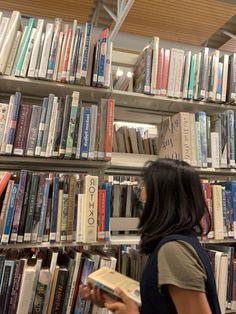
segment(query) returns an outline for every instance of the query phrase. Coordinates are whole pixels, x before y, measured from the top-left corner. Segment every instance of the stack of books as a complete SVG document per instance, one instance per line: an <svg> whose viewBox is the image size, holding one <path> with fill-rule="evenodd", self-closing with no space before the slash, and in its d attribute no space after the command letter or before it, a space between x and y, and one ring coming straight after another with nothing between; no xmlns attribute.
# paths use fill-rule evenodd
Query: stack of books
<svg viewBox="0 0 236 314"><path fill-rule="evenodd" d="M56 18L54 24L43 19L29 18L27 25L23 26L20 12L14 10L10 18L5 16L0 11L0 74L25 78L26 77L60 82L64 83L90 85L101 87L110 87L111 62L112 46L108 41L109 33L108 29L103 30L97 42L94 41L93 27L91 23L87 23L83 26L79 25L77 20L74 20L72 25L63 23L61 18Z"/></svg>
<svg viewBox="0 0 236 314"><path fill-rule="evenodd" d="M11 96L9 104L0 103L0 154L5 155L27 156L34 157L47 157L73 159L107 160L111 159L114 110L115 103L113 99L101 99L100 104L93 104L82 102L79 100L80 92L74 91L72 96L60 97L51 94L47 97L44 97L42 105L29 105L21 103L21 93L17 92Z"/></svg>

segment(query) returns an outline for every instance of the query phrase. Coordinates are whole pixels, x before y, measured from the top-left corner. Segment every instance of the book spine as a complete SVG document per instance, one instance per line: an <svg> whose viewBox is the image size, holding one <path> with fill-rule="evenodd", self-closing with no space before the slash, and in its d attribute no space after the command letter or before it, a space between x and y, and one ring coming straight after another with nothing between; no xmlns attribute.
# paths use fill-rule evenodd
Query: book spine
<svg viewBox="0 0 236 314"><path fill-rule="evenodd" d="M18 119L19 111L21 103L21 93L17 92L16 92L14 100L13 108L12 109L10 122L7 139L6 144L6 151L5 149L6 154L12 154L15 137L17 121Z"/></svg>
<svg viewBox="0 0 236 314"><path fill-rule="evenodd" d="M107 119L108 101L107 99L101 99L101 104L100 109L101 107L100 122L100 131L98 145L98 159L100 160L104 160L105 158L105 143L106 133Z"/></svg>
<svg viewBox="0 0 236 314"><path fill-rule="evenodd" d="M190 133L190 138L191 154L190 153L191 159L191 165L194 167L198 166L197 165L197 157L196 134L195 118L195 114L190 113L189 115Z"/></svg>
<svg viewBox="0 0 236 314"><path fill-rule="evenodd" d="M197 144L196 148L197 152L197 165L198 167L202 167L202 160L201 143L201 137L200 124L199 117L196 112L195 117L196 134L196 140Z"/></svg>
<svg viewBox="0 0 236 314"><path fill-rule="evenodd" d="M192 56L191 63L190 74L189 81L188 92L187 99L192 99L193 97L194 82L194 78L196 63L197 56L196 54Z"/></svg>
<svg viewBox="0 0 236 314"><path fill-rule="evenodd" d="M156 90L155 94L157 95L161 95L162 80L164 65L164 50L165 52L164 48L159 48L158 59L158 66L157 77Z"/></svg>
<svg viewBox="0 0 236 314"><path fill-rule="evenodd" d="M84 115L82 132L81 145L80 153L81 159L86 159L88 158L89 148L90 133L91 123L91 107L85 107L84 110Z"/></svg>
<svg viewBox="0 0 236 314"><path fill-rule="evenodd" d="M56 132L54 137L53 148L53 157L59 157L59 152L61 139L62 133L63 121L65 106L65 102L64 98L60 97L58 104L59 108L58 118L57 121L56 128Z"/></svg>
<svg viewBox="0 0 236 314"><path fill-rule="evenodd" d="M11 72L10 76L11 74L11 76L15 76L16 67L19 59L20 53L21 53L24 42L28 27L26 26L25 25L23 32L20 42L18 50L15 58Z"/></svg>
<svg viewBox="0 0 236 314"><path fill-rule="evenodd" d="M111 86L111 73L112 59L113 43L108 40L107 52L106 57L105 72L105 76L104 87L110 88L109 87Z"/></svg>
<svg viewBox="0 0 236 314"><path fill-rule="evenodd" d="M81 107L80 112L80 118L78 132L77 145L76 154L75 158L78 159L80 159L81 147L82 134L84 119L84 107Z"/></svg>
<svg viewBox="0 0 236 314"><path fill-rule="evenodd" d="M38 185L39 181L39 177L37 174L33 174L32 177L32 182L29 196L29 200L27 208L27 213L25 225L24 234L24 242L28 242L31 241L31 231L32 227L36 201Z"/></svg>
<svg viewBox="0 0 236 314"><path fill-rule="evenodd" d="M236 53L233 53L230 57L230 65L229 82L229 90L228 94L229 94L227 101L230 103L234 103L235 102L236 94L235 83L236 85L236 71L235 73L236 67Z"/></svg>
<svg viewBox="0 0 236 314"><path fill-rule="evenodd" d="M76 177L72 176L70 178L69 188L68 203L67 222L67 241L70 242L73 240L73 223L74 217L75 203L75 199L77 183L75 178Z"/></svg>
<svg viewBox="0 0 236 314"><path fill-rule="evenodd" d="M221 163L221 167L223 168L227 168L227 149L228 147L227 142L227 138L224 136L227 135L227 117L225 113L221 113L223 114L220 114L220 118L219 123L221 124L220 131L221 129L220 136L221 140L220 144L221 148L220 153L221 151L221 159L220 157Z"/></svg>
<svg viewBox="0 0 236 314"><path fill-rule="evenodd" d="M10 98L9 104L9 108L7 114L5 126L4 131L2 138L1 147L1 154L5 154L7 141L8 137L8 132L10 128L10 124L11 118L13 107L15 100L15 95L11 95Z"/></svg>
<svg viewBox="0 0 236 314"><path fill-rule="evenodd" d="M92 30L92 23L86 23L85 33L84 46L82 59L81 70L81 76L82 78L86 78L88 69L88 64L89 56L90 46Z"/></svg>
<svg viewBox="0 0 236 314"><path fill-rule="evenodd" d="M227 222L227 226L228 236L229 238L233 238L234 236L234 225L233 212L232 195L231 191L228 191L227 188L225 192L226 196L226 206Z"/></svg>
<svg viewBox="0 0 236 314"><path fill-rule="evenodd" d="M46 78L49 80L52 80L55 66L57 50L58 46L59 38L62 25L62 21L60 18L56 18L55 20L54 27L53 37L50 51L48 61Z"/></svg>
<svg viewBox="0 0 236 314"><path fill-rule="evenodd" d="M222 187L222 201L223 217L223 230L224 238L227 238L228 236L227 220L227 216L226 199L226 194L225 187Z"/></svg>
<svg viewBox="0 0 236 314"><path fill-rule="evenodd" d="M10 19L8 17L4 17L1 19L0 28L0 46L1 48L4 41L6 32L7 32L7 29L9 22Z"/></svg>
<svg viewBox="0 0 236 314"><path fill-rule="evenodd" d="M45 157L46 155L47 142L48 140L49 132L51 117L53 105L55 95L51 94L49 96L48 102L48 106L47 111L46 118L44 126L44 130L42 144L40 155L40 156Z"/></svg>
<svg viewBox="0 0 236 314"><path fill-rule="evenodd" d="M204 112L199 112L198 115L199 113L200 131L200 135L201 147L202 165L203 167L207 167L207 142L206 119L206 113Z"/></svg>
<svg viewBox="0 0 236 314"><path fill-rule="evenodd" d="M143 92L146 94L150 94L151 92L151 76L152 66L153 52L150 46L146 51L146 58L145 73L144 84L144 88Z"/></svg>
<svg viewBox="0 0 236 314"><path fill-rule="evenodd" d="M214 228L214 235L216 240L224 239L223 221L223 217L222 198L222 186L218 185L213 185L212 188L213 208Z"/></svg>
<svg viewBox="0 0 236 314"><path fill-rule="evenodd" d="M62 313L61 310L63 305L65 294L67 284L69 273L67 269L60 269L59 271L57 285L52 309L52 313L58 314Z"/></svg>
<svg viewBox="0 0 236 314"><path fill-rule="evenodd" d="M23 105L23 103L20 107L19 117L17 125L16 133L15 138L13 150L13 154L16 155L23 156L25 152L26 144L27 137L29 128L31 115L32 109L32 107L28 105Z"/></svg>
<svg viewBox="0 0 236 314"><path fill-rule="evenodd" d="M84 204L85 208L84 214L84 232L85 230L84 239L85 243L92 243L96 242L97 238L97 221L98 191L98 177L94 176L87 175L85 178L85 200Z"/></svg>
<svg viewBox="0 0 236 314"><path fill-rule="evenodd" d="M170 51L169 49L165 49L164 54L163 72L162 77L161 90L161 94L162 96L166 96L167 95L168 83L169 68L170 64Z"/></svg>
<svg viewBox="0 0 236 314"><path fill-rule="evenodd" d="M7 62L6 68L5 69L4 74L10 76L12 71L17 54L22 37L22 33L21 31L17 31L17 32L13 46Z"/></svg>
<svg viewBox="0 0 236 314"><path fill-rule="evenodd" d="M18 184L14 184L12 189L9 206L6 218L5 225L3 231L1 242L3 244L8 244L10 236L11 229L14 212L16 197L17 192L18 188Z"/></svg>
<svg viewBox="0 0 236 314"><path fill-rule="evenodd" d="M29 42L24 59L21 70L20 75L22 77L26 77L27 71L28 69L31 56L33 47L34 45L36 33L36 28L32 28L31 36Z"/></svg>
<svg viewBox="0 0 236 314"><path fill-rule="evenodd" d="M39 129L40 120L42 108L41 106L34 105L32 111L31 119L30 124L27 142L26 147L26 156L34 156L35 154L35 150L37 142L37 138Z"/></svg>
<svg viewBox="0 0 236 314"><path fill-rule="evenodd" d="M5 260L4 275L2 279L1 291L0 298L0 308L2 309L2 313L7 313L8 311L8 307L10 299L10 295L12 286L15 269L15 261L8 260L10 261L6 261Z"/></svg>
<svg viewBox="0 0 236 314"><path fill-rule="evenodd" d="M10 180L8 184L4 199L0 216L0 236L1 238L4 230L4 229L6 218L9 206L11 195L12 190L14 183L14 181Z"/></svg>
<svg viewBox="0 0 236 314"><path fill-rule="evenodd" d="M44 228L42 242L49 242L50 228L50 221L52 206L52 184L50 187L48 201L46 215L45 223Z"/></svg>
<svg viewBox="0 0 236 314"><path fill-rule="evenodd" d="M69 32L68 34L69 25L67 24L65 24L63 34L63 38L61 52L58 66L57 81L59 81L60 82L62 74L64 58L66 49L66 48L68 37Z"/></svg>
<svg viewBox="0 0 236 314"><path fill-rule="evenodd" d="M40 219L41 215L43 201L44 191L45 186L46 178L45 174L39 174L39 179L38 188L35 206L35 210L34 215L32 228L31 235L31 242L36 243L37 241L38 232L40 223Z"/></svg>
<svg viewBox="0 0 236 314"><path fill-rule="evenodd" d="M105 71L106 59L107 47L108 35L109 31L110 30L106 29L102 31L102 36L100 44L100 50L98 66L98 71L97 82L98 86L104 86L105 80Z"/></svg>
<svg viewBox="0 0 236 314"><path fill-rule="evenodd" d="M98 69L100 57L101 43L102 39L99 39L96 44L94 60L93 72L92 81L92 86L95 87L97 86L98 76Z"/></svg>
<svg viewBox="0 0 236 314"><path fill-rule="evenodd" d="M67 176L64 177L63 192L63 200L61 222L61 240L62 242L66 241L67 227L68 208L69 190L69 177Z"/></svg>
<svg viewBox="0 0 236 314"><path fill-rule="evenodd" d="M219 140L219 133L215 132L211 132L211 148L212 164L212 168L220 168L220 156L219 151L220 153Z"/></svg>
<svg viewBox="0 0 236 314"><path fill-rule="evenodd" d="M218 73L217 89L216 92L216 102L221 102L222 92L222 88L223 72L223 63L221 62L219 62Z"/></svg>
<svg viewBox="0 0 236 314"><path fill-rule="evenodd" d="M63 206L63 186L60 186L61 185L63 184L59 184L59 189L58 199L58 203L57 220L56 237L56 241L57 243L61 242L61 221Z"/></svg>
<svg viewBox="0 0 236 314"><path fill-rule="evenodd" d="M75 124L74 134L72 150L72 154L71 158L74 159L76 158L77 149L79 136L80 122L81 107L79 106L77 110L77 112Z"/></svg>
<svg viewBox="0 0 236 314"><path fill-rule="evenodd" d="M80 48L79 50L78 61L76 71L76 79L75 83L78 84L80 82L82 74L82 61L84 48L85 42L84 43L85 35L86 34L82 33L81 38Z"/></svg>
<svg viewBox="0 0 236 314"><path fill-rule="evenodd" d="M12 49L14 44L16 35L20 25L20 12L16 11L13 11L10 19L8 25L7 29L5 32L4 37L2 37L3 35L2 33L0 38L4 38L4 39L3 43L1 40L0 59L0 72L2 75L5 71L8 62L8 58L11 53L11 49Z"/></svg>
<svg viewBox="0 0 236 314"><path fill-rule="evenodd" d="M174 97L175 82L176 76L176 67L177 61L178 49L171 49L170 65L169 70L168 83L168 87L167 96L172 97Z"/></svg>
<svg viewBox="0 0 236 314"><path fill-rule="evenodd" d="M62 82L66 82L67 74L67 70L69 61L69 57L71 48L72 34L72 30L70 27L68 30L66 46L65 51L64 59L63 61L62 72L60 80Z"/></svg>
<svg viewBox="0 0 236 314"><path fill-rule="evenodd" d="M115 100L113 99L108 99L107 117L106 130L105 149L105 160L111 160L112 150L113 131L114 116L115 108Z"/></svg>
<svg viewBox="0 0 236 314"><path fill-rule="evenodd" d="M228 149L229 151L227 155L228 155L228 159L230 167L235 167L235 147L234 142L235 144L234 124L234 111L230 110L227 110L227 135Z"/></svg>
<svg viewBox="0 0 236 314"><path fill-rule="evenodd" d="M46 29L44 41L42 53L40 64L38 77L42 79L46 79L48 63L49 56L51 45L53 33L53 25L52 23L48 23L46 27Z"/></svg>
<svg viewBox="0 0 236 314"><path fill-rule="evenodd" d="M195 81L193 93L193 99L196 100L198 99L199 84L200 80L200 72L201 64L202 54L200 51L197 55L195 71L195 79L194 79Z"/></svg>
<svg viewBox="0 0 236 314"><path fill-rule="evenodd" d="M223 72L222 85L222 89L221 102L226 102L227 90L228 79L229 67L229 55L225 54L224 56L223 65Z"/></svg>
<svg viewBox="0 0 236 314"><path fill-rule="evenodd" d="M36 145L35 150L35 156L40 156L44 133L46 119L48 106L48 98L46 97L44 97L43 102L41 115L40 120L39 128Z"/></svg>
<svg viewBox="0 0 236 314"><path fill-rule="evenodd" d="M98 109L96 105L92 105L92 115L91 124L90 141L89 148L88 159L94 159L95 157L95 142L96 138L97 122L97 109Z"/></svg>
<svg viewBox="0 0 236 314"><path fill-rule="evenodd" d="M48 137L46 148L46 152L45 156L47 157L51 157L53 155L53 151L54 147L53 146L55 138L56 129L57 121L59 117L59 108L60 104L58 101L58 97L54 97L52 111L51 115L51 119L49 128Z"/></svg>
<svg viewBox="0 0 236 314"><path fill-rule="evenodd" d="M108 241L110 240L110 218L111 214L110 209L111 204L110 203L111 191L111 187L110 183L106 183L106 212L105 219L106 217L105 224L105 240Z"/></svg>
<svg viewBox="0 0 236 314"><path fill-rule="evenodd" d="M9 105L7 104L0 103L0 150L1 148L1 144L3 140L4 134L5 129L8 115Z"/></svg>
<svg viewBox="0 0 236 314"><path fill-rule="evenodd" d="M34 18L30 18L27 26L27 30L23 37L22 46L19 48L21 49L19 57L17 61L15 73L15 76L19 76L21 72L25 56L29 43L32 30L35 20Z"/></svg>
<svg viewBox="0 0 236 314"><path fill-rule="evenodd" d="M46 214L47 210L48 200L50 184L50 179L46 178L45 183L43 195L42 207L41 211L39 224L38 231L37 239L37 243L41 243L43 239L43 235L45 224Z"/></svg>
<svg viewBox="0 0 236 314"><path fill-rule="evenodd" d="M64 115L63 120L62 132L60 146L59 150L59 154L62 158L65 154L66 150L66 144L68 135L69 123L71 107L72 97L70 96L66 96L65 105Z"/></svg>
<svg viewBox="0 0 236 314"><path fill-rule="evenodd" d="M212 168L212 158L211 151L212 153L211 144L211 120L209 116L206 116L206 125L207 147L207 164L209 168Z"/></svg>
<svg viewBox="0 0 236 314"><path fill-rule="evenodd" d="M99 189L98 200L98 213L99 217L98 234L98 239L99 241L103 241L105 240L106 222L106 190L105 188L101 188Z"/></svg>
<svg viewBox="0 0 236 314"><path fill-rule="evenodd" d="M51 218L50 233L50 237L49 235L50 242L55 242L56 240L57 222L58 201L59 199L59 178L60 177L56 176L53 179L53 186L52 205Z"/></svg>
<svg viewBox="0 0 236 314"><path fill-rule="evenodd" d="M176 76L175 83L174 96L177 98L182 98L183 84L183 75L185 59L184 53L185 52L180 50L177 56L177 65Z"/></svg>
<svg viewBox="0 0 236 314"><path fill-rule="evenodd" d="M84 241L84 233L85 235L84 228L84 204L85 194L80 194L82 193L78 194L77 205L77 222L76 242L79 243L83 243Z"/></svg>
<svg viewBox="0 0 236 314"><path fill-rule="evenodd" d="M44 279L42 273L43 271L48 277L48 270L44 269L46 270L41 270L41 271L38 282L37 283L36 292L34 301L33 306L33 313L43 313L44 304L46 293L48 292L47 289L48 287L47 282L48 281Z"/></svg>
<svg viewBox="0 0 236 314"><path fill-rule="evenodd" d="M154 37L153 40L153 45L152 62L151 79L151 94L155 95L156 93L157 80L158 66L158 62L159 44L159 39L158 37Z"/></svg>
<svg viewBox="0 0 236 314"><path fill-rule="evenodd" d="M77 113L78 108L79 104L79 96L80 96L79 92L73 92L72 98L72 102L70 116L68 132L66 146L65 158L71 158L72 154L73 144L75 128Z"/></svg>
<svg viewBox="0 0 236 314"><path fill-rule="evenodd" d="M69 262L68 267L68 273L69 271L68 279L67 283L66 288L64 299L62 310L62 313L66 313L67 311L68 304L69 302L69 298L70 292L72 285L73 274L75 269L75 260L73 259L72 258Z"/></svg>
<svg viewBox="0 0 236 314"><path fill-rule="evenodd" d="M0 183L0 198L5 190L6 186L7 186L10 179L12 175L10 172L5 172L1 178Z"/></svg>
<svg viewBox="0 0 236 314"><path fill-rule="evenodd" d="M34 78L35 76L37 62L39 54L41 41L44 25L44 20L42 19L38 19L36 31L36 34L34 43L31 56L28 72L27 76L31 78Z"/></svg>
<svg viewBox="0 0 236 314"><path fill-rule="evenodd" d="M19 224L17 239L17 242L21 243L23 242L25 225L26 218L27 214L27 210L29 198L30 191L32 179L32 174L28 172L27 179L26 187L24 195L22 211L21 212L21 216Z"/></svg>
<svg viewBox="0 0 236 314"><path fill-rule="evenodd" d="M55 81L57 80L57 78L59 67L60 58L62 50L63 39L64 37L64 33L61 31L59 35L58 44L56 55L55 64L53 74L52 80Z"/></svg>
<svg viewBox="0 0 236 314"><path fill-rule="evenodd" d="M70 72L71 66L73 61L72 61L74 50L74 49L76 42L77 23L77 20L74 20L73 25L72 32L70 52L69 55L67 68L66 79L67 82L70 82Z"/></svg>
<svg viewBox="0 0 236 314"><path fill-rule="evenodd" d="M209 48L205 47L202 53L201 63L200 74L199 84L198 95L198 100L204 99L206 96L206 92L208 84L207 85L208 75L208 66L209 52Z"/></svg>
<svg viewBox="0 0 236 314"><path fill-rule="evenodd" d="M35 73L34 77L37 78L39 77L39 73L40 67L42 56L44 46L45 38L45 33L42 33L41 41L40 42L39 51L37 59Z"/></svg>
<svg viewBox="0 0 236 314"><path fill-rule="evenodd" d="M12 243L16 243L17 239L17 237L20 221L23 204L24 197L26 185L27 176L27 172L26 170L22 170L21 169L19 186L16 197L15 210L12 226L10 241Z"/></svg>
<svg viewBox="0 0 236 314"><path fill-rule="evenodd" d="M73 50L72 59L69 74L69 82L70 84L74 84L75 83L76 71L78 60L80 47L81 41L81 35L82 35L80 27L77 27L75 35L74 49Z"/></svg>

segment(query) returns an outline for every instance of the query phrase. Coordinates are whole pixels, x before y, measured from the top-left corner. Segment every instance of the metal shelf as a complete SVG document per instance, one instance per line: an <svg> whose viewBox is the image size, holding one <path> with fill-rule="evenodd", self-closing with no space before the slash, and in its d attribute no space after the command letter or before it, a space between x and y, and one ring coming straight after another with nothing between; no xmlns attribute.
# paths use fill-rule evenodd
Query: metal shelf
<svg viewBox="0 0 236 314"><path fill-rule="evenodd" d="M81 170L85 170L85 171L93 169L97 170L106 168L110 162L103 161L77 160L57 159L49 158L35 158L27 157L5 156L0 156L0 169L7 170L20 170L22 169L40 171L45 171L68 172L77 172Z"/></svg>
<svg viewBox="0 0 236 314"><path fill-rule="evenodd" d="M112 159L109 167L104 171L108 174L112 174L135 175L140 175L143 167L147 161L153 161L157 159L156 155L133 154L123 153L112 153ZM236 176L236 169L230 168L226 169L204 168L196 168L197 172L202 176L211 177L219 176L217 177L232 177Z"/></svg>

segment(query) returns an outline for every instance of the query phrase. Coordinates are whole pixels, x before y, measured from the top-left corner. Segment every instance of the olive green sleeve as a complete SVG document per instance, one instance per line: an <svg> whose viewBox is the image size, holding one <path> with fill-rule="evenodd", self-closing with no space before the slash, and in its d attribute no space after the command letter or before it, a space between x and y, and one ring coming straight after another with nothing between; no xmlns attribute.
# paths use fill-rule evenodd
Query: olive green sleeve
<svg viewBox="0 0 236 314"><path fill-rule="evenodd" d="M205 283L207 278L204 267L202 264L200 259L193 247L189 244L185 242L181 241L172 241L163 245L160 249L158 253L158 287L160 288L164 285L171 284L179 287L185 289L203 292L205 292Z"/></svg>

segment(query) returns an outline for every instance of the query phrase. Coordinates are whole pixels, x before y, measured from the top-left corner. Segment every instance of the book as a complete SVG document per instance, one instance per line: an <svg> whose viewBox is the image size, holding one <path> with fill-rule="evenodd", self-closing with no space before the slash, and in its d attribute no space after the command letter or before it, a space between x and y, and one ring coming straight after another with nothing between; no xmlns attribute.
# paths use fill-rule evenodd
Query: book
<svg viewBox="0 0 236 314"><path fill-rule="evenodd" d="M84 110L83 124L82 131L81 139L80 152L80 158L82 159L86 159L88 158L89 148L90 135L91 125L91 107L85 107Z"/></svg>
<svg viewBox="0 0 236 314"><path fill-rule="evenodd" d="M139 282L127 277L126 276L106 267L102 267L88 276L88 281L96 286L100 289L107 293L112 297L118 300L120 300L118 296L115 293L115 288L119 287L121 289L136 303L140 306L141 304L140 289Z"/></svg>
<svg viewBox="0 0 236 314"><path fill-rule="evenodd" d="M39 127L37 139L35 150L35 156L40 156L41 154L41 150L43 141L45 125L47 113L48 105L48 97L44 97L43 100L42 109L41 114Z"/></svg>
<svg viewBox="0 0 236 314"><path fill-rule="evenodd" d="M59 151L59 155L60 157L64 157L66 150L66 146L68 134L70 114L71 110L72 98L71 96L67 95L65 101L65 106L63 120L62 131L60 145Z"/></svg>
<svg viewBox="0 0 236 314"><path fill-rule="evenodd" d="M33 105L30 123L29 130L26 147L25 154L27 156L34 156L35 154L35 150L37 142L38 133L39 129L40 120L42 108L41 106Z"/></svg>
<svg viewBox="0 0 236 314"><path fill-rule="evenodd" d="M56 240L57 222L58 200L59 202L59 178L58 176L54 176L53 181L53 185L52 204L51 218L50 233L50 237L49 235L50 242L55 242Z"/></svg>
<svg viewBox="0 0 236 314"><path fill-rule="evenodd" d="M46 150L45 157L49 157L53 156L54 144L55 137L56 131L57 122L59 117L60 104L58 100L58 97L54 97L53 102L50 124L49 129L47 142L46 146Z"/></svg>
<svg viewBox="0 0 236 314"><path fill-rule="evenodd" d="M46 155L47 144L48 140L50 125L52 111L54 99L55 95L54 94L50 94L48 98L48 102L47 111L46 117L44 125L43 139L42 142L40 155L41 157L45 157Z"/></svg>
<svg viewBox="0 0 236 314"><path fill-rule="evenodd" d="M53 24L51 23L47 23L45 34L44 42L43 47L40 64L38 76L39 78L46 79L47 73L48 62L50 51L51 44L52 40L53 32Z"/></svg>
<svg viewBox="0 0 236 314"><path fill-rule="evenodd" d="M10 76L13 68L14 63L16 58L17 52L19 50L19 46L22 38L22 31L17 31L17 32L12 48L8 59L7 64L5 68L4 75Z"/></svg>
<svg viewBox="0 0 236 314"><path fill-rule="evenodd" d="M9 172L4 172L4 173L1 178L0 181L0 198L5 190L6 186L7 186L12 174Z"/></svg>
<svg viewBox="0 0 236 314"><path fill-rule="evenodd" d="M114 117L115 107L115 100L113 99L108 99L107 116L106 130L105 147L105 160L111 160L112 146L113 128Z"/></svg>
<svg viewBox="0 0 236 314"><path fill-rule="evenodd" d="M21 70L19 76L24 77L26 77L27 74L30 61L33 48L35 40L36 32L36 28L32 28L31 34L28 45L24 59Z"/></svg>

